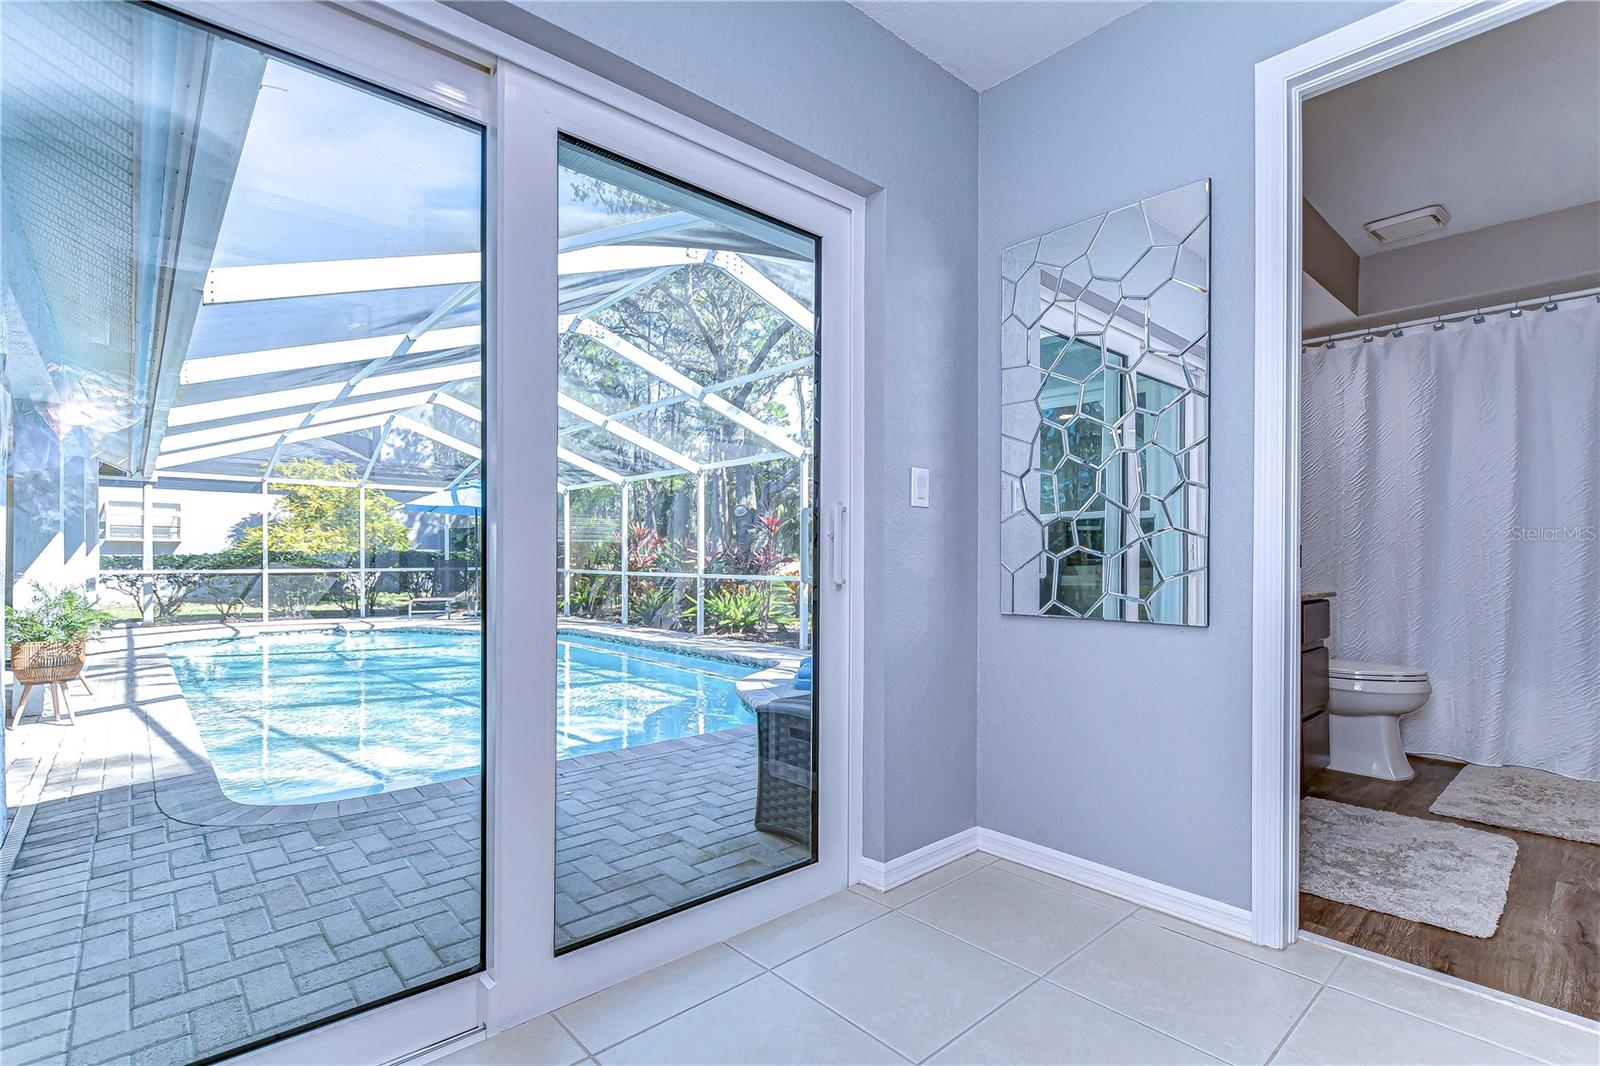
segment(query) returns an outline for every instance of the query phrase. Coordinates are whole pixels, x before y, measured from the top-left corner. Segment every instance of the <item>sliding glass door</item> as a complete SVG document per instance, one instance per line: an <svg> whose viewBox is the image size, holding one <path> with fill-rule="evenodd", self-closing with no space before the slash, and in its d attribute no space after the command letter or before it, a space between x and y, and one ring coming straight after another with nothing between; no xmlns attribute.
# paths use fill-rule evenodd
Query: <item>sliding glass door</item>
<svg viewBox="0 0 1600 1066"><path fill-rule="evenodd" d="M563 952L813 862L817 856L815 729L813 719L815 596L819 240L814 236L568 137L559 145L559 427L555 893L554 944Z"/></svg>
<svg viewBox="0 0 1600 1066"><path fill-rule="evenodd" d="M643 121L644 103L493 35L456 11L171 1L170 7L100 1L6 5L0 16L0 210L4 371L0 378L0 452L5 468L4 848L0 850L0 1060L9 1063L215 1060L247 1051L258 1062L382 1062L517 1022L844 888L857 844L849 770L856 734L860 422L860 201L665 112Z"/></svg>
<svg viewBox="0 0 1600 1066"><path fill-rule="evenodd" d="M7 4L0 26L0 126L7 450L5 828L0 906L0 1058L9 1063L183 1062L222 1056L478 971L484 965L483 874L482 258L484 133L478 126L152 7L118 3Z"/></svg>

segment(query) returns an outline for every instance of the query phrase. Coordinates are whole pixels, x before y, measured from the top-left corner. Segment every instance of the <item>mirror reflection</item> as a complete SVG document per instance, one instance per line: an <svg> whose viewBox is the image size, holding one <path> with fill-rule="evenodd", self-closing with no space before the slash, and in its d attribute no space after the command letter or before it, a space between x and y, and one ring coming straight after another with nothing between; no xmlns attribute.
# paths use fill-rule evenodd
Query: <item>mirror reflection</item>
<svg viewBox="0 0 1600 1066"><path fill-rule="evenodd" d="M1002 611L1006 613L1195 625L1207 624L1208 451L1209 181L1201 181L1015 245L1002 256Z"/></svg>

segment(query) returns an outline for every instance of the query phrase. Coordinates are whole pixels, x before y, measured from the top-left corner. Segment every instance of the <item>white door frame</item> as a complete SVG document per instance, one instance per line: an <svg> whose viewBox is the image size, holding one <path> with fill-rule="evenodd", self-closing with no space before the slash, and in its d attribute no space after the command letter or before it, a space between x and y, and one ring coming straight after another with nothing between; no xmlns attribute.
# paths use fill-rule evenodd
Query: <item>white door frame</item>
<svg viewBox="0 0 1600 1066"><path fill-rule="evenodd" d="M1255 78L1255 330L1254 547L1252 637L1252 940L1278 949L1294 942L1298 933L1300 613L1299 546L1300 533L1299 450L1302 103L1307 99L1551 6L1554 0L1407 0L1257 64Z"/></svg>
<svg viewBox="0 0 1600 1066"><path fill-rule="evenodd" d="M843 552L832 563L827 552L816 570L820 618L816 629L820 852L817 863L552 959L554 822L542 818L515 841L497 833L490 863L529 867L515 892L492 893L491 917L520 933L511 943L496 935L486 1021L491 1034L845 888L850 882L859 840L859 804L853 738L859 734L859 630L850 613L859 610L860 534L862 398L857 339L860 320L858 257L861 212L778 177L744 159L733 159L685 133L681 116L672 128L638 116L633 102L620 106L555 78L519 67L502 67L499 76L507 98L497 136L509 142L519 130L524 143L505 146L527 155L502 173L509 186L531 170L543 170L545 188L554 189L557 134L563 132L822 237L822 305L819 326L822 425L818 510L826 514L836 501L844 507ZM501 668L515 661L525 678L501 691L551 693L551 699L528 709L532 730L525 743L500 744L503 757L530 748L541 755L536 761L508 764L526 786L491 792L491 824L499 807L507 824L527 825L518 812L555 793L555 615L521 622L531 641L524 651L532 663L501 657ZM528 291L549 295L517 307L500 300L500 312L521 317L522 325L501 327L502 348L517 336L557 337L555 204L509 196L502 202L510 233L538 232L538 261L524 266L537 275ZM558 423L555 403L518 407L515 397L548 395L556 376L555 345L519 349L514 359L533 369L528 389L493 389L497 402L513 406L497 423L518 435L505 454L555 455ZM526 553L501 550L501 578L536 603L555 603L553 553L542 544ZM541 517L530 526L542 537L554 536L555 466L553 459L535 477L516 484ZM512 558L529 560L522 580L504 569Z"/></svg>
<svg viewBox="0 0 1600 1066"><path fill-rule="evenodd" d="M256 1064L389 1062L464 1045L831 894L858 880L862 867L862 780L864 491L866 199L432 0L370 0L347 3L242 3L235 0L163 0L170 8L484 124L488 131L486 188L488 299L485 323L487 553L489 557L485 870L487 970L231 1059ZM820 319L822 428L818 515L844 505L839 552L824 553L815 575L819 587L818 706L835 708L819 730L819 858L811 865L553 959L554 847L553 799L555 792L555 616L502 616L510 601L555 604L548 501L555 501L555 347L527 339L556 336L556 133L563 131L822 236L823 312ZM513 484L504 456L551 455L549 464L522 465ZM526 298L496 299L496 291L533 294ZM355 26L343 7L375 25Z"/></svg>

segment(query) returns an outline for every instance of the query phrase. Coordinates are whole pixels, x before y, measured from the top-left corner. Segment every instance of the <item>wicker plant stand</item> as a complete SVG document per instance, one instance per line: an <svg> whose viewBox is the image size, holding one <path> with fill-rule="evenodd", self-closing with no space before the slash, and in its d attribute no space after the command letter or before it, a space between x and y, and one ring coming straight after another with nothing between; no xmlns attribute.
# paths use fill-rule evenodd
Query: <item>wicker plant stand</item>
<svg viewBox="0 0 1600 1066"><path fill-rule="evenodd" d="M11 665L13 676L24 686L11 723L15 728L20 722L33 687L47 684L51 690L55 721L59 719L64 708L71 724L76 725L75 712L66 698L65 685L74 679L88 687L81 675L86 657L87 641L69 642L30 642L11 645Z"/></svg>

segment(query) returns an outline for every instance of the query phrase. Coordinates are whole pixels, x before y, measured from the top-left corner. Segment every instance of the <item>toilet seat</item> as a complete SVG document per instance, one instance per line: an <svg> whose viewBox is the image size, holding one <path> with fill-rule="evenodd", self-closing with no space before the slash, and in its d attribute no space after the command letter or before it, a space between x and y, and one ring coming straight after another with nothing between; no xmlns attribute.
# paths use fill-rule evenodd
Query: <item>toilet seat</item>
<svg viewBox="0 0 1600 1066"><path fill-rule="evenodd" d="M1329 677L1355 681L1419 682L1428 680L1427 671L1418 668L1402 665L1335 658L1329 662Z"/></svg>

